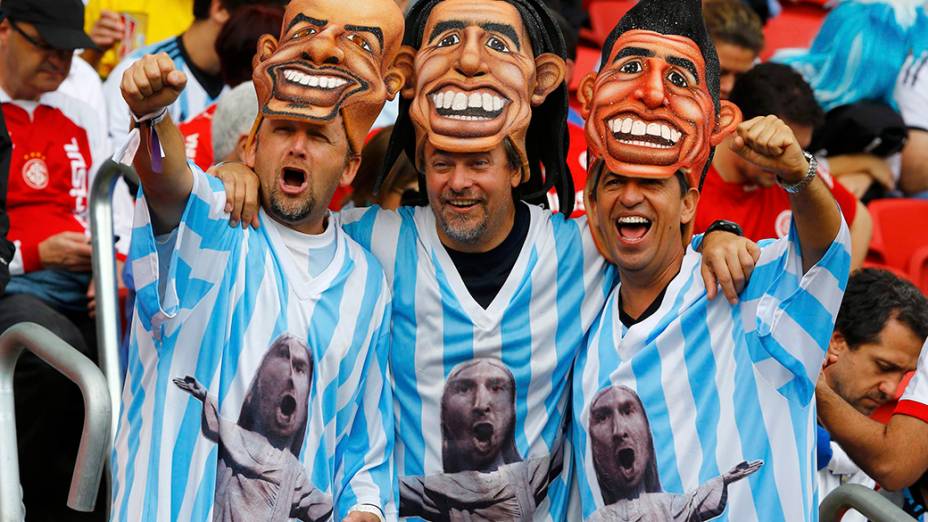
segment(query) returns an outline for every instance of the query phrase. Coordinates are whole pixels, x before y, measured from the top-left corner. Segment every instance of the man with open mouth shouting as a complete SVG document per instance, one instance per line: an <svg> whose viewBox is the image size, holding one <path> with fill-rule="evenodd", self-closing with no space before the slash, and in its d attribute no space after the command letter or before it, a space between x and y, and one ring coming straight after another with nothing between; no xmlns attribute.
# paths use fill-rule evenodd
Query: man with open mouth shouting
<svg viewBox="0 0 928 522"><path fill-rule="evenodd" d="M112 511L114 520L234 520L275 521L298 520L381 521L397 517L393 463L393 398L387 372L391 308L389 287L379 262L346 235L326 208L337 186L349 184L358 169L360 145L378 111L404 82L393 65L402 35L402 14L392 0L297 1L287 7L280 45L270 35L261 39L255 76L261 110L244 156L261 187L257 229L226 225L235 198L226 198L222 182L185 163L184 141L165 110L183 89L186 79L166 55L145 56L122 76L122 93L134 115L142 146L134 159L144 193L138 203L130 255L139 291L131 332L127 381L114 451Z"/></svg>
<svg viewBox="0 0 928 522"><path fill-rule="evenodd" d="M374 253L384 267L394 295L391 356L397 428L396 462L401 491L400 514L440 520L572 520L568 509L571 473L565 438L568 382L571 364L613 281L614 272L597 252L584 219L572 221L521 201L533 184L544 192L541 174L573 196L564 159L566 135L566 86L563 81L565 51L557 24L539 0L422 0L407 13L407 29L398 64L407 79L390 150L393 155L405 152L419 169L429 207L404 207L395 212L375 208L344 211L338 216L346 231ZM528 467L460 465L462 452L445 452L449 445L471 446L473 461L502 431L499 423L473 421L468 438L445 438L441 425L444 404L463 402L467 394L447 395L442 382L458 390L464 376L477 383L501 366L512 376L514 452ZM742 240L723 232L713 234L706 249L714 251L713 273L728 274L728 262L740 266L737 253ZM530 470L540 482L507 480L515 470ZM482 364L456 375L454 370L479 360L499 362ZM736 255L725 260L729 247Z"/></svg>
<svg viewBox="0 0 928 522"><path fill-rule="evenodd" d="M590 224L603 255L617 265L621 283L611 292L576 361L573 374L573 445L584 520L705 520L726 514L731 521L817 520L814 389L847 280L850 260L848 230L826 185L816 177L815 159L803 152L788 125L771 115L740 123L740 112L727 101L719 101L719 62L702 20L700 1L642 0L619 21L606 43L600 70L580 82L592 160L586 193ZM747 160L777 174L780 185L788 192L794 218L789 237L761 244L757 264L738 303L709 299L700 277L701 256L689 243L700 191L699 185L715 146L734 131L733 150ZM636 483L644 445L618 439L643 437L650 436L659 494ZM726 484L728 498L685 508L679 502L720 479ZM628 413L633 409L643 410L644 422Z"/></svg>

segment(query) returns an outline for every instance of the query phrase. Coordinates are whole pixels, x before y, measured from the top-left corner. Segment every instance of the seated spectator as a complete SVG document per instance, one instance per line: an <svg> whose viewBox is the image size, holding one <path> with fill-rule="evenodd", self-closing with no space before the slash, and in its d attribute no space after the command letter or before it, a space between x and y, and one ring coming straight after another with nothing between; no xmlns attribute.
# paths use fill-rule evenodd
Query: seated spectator
<svg viewBox="0 0 928 522"><path fill-rule="evenodd" d="M128 108L120 93L120 84L124 71L139 58L147 54L167 53L177 68L188 76L188 84L178 99L169 109L173 122L182 123L201 113L217 100L225 86L221 73L220 57L215 47L216 39L233 11L240 6L257 3L281 4L283 0L194 0L193 11L195 20L182 34L140 49L129 55L118 64L104 84L104 92L108 104L109 136L115 149L124 143L131 127L132 120Z"/></svg>
<svg viewBox="0 0 928 522"><path fill-rule="evenodd" d="M757 61L764 46L764 36L762 23L757 13L741 0L705 0L703 4L703 17L710 35L716 48L720 64L720 97L728 100L737 77L751 69Z"/></svg>
<svg viewBox="0 0 928 522"><path fill-rule="evenodd" d="M87 0L86 4L85 29L97 47L83 50L82 57L97 69L101 77L106 78L119 61L140 48L179 34L190 25L194 18L192 10L193 0Z"/></svg>
<svg viewBox="0 0 928 522"><path fill-rule="evenodd" d="M788 235L791 214L789 196L776 185L776 179L774 175L745 161L731 150L731 137L718 147L704 181L704 189L697 210L695 229L697 233L705 231L717 220L730 220L742 225L745 236L756 241L765 238L784 237ZM808 147L813 129L823 116L809 87L798 73L781 64L766 63L758 65L741 77L732 92L731 101L739 106L746 120L769 114L783 119L790 127L803 148ZM820 175L840 205L851 232L852 250L852 268L860 267L866 254L872 232L872 222L866 208L852 195L828 176L820 165Z"/></svg>
<svg viewBox="0 0 928 522"><path fill-rule="evenodd" d="M908 129L908 139L902 151L901 172L898 187L906 196L928 199L928 66L928 51L918 55L910 55L898 78L895 93L895 97L903 119ZM923 29L928 33L928 26Z"/></svg>
<svg viewBox="0 0 928 522"><path fill-rule="evenodd" d="M88 357L95 360L96 348L94 324L88 314L87 294L91 276L88 212L89 180L106 152L106 132L88 104L56 91L70 71L74 49L93 46L83 29L84 4L77 0L3 0L0 31L0 101L13 144L8 180L7 205L10 221L9 237L18 247L10 266L12 277L0 302L0 332L21 321L33 321L47 328ZM21 477L28 520L72 520L77 515L65 507L82 424L82 400L69 380L36 358L25 354L17 365L14 381ZM92 519L102 520L103 512L101 508Z"/></svg>
<svg viewBox="0 0 928 522"><path fill-rule="evenodd" d="M893 399L901 380L906 373L915 369L923 341L928 335L928 301L915 286L887 271L875 269L862 269L850 276L828 349L829 366L823 371L823 379L834 392L863 415L871 415L875 409ZM830 447L820 448L819 473L820 499L841 484L851 482L873 487L873 480L860 470L837 443L831 442ZM831 458L822 458L823 451L832 453Z"/></svg>
<svg viewBox="0 0 928 522"><path fill-rule="evenodd" d="M252 59L260 37L265 34L275 34L280 28L283 18L283 8L278 5L253 4L241 6L234 11L224 25L215 42L216 51L219 57L221 75L226 86L233 88L252 79ZM212 141L213 118L218 103L213 103L205 110L186 122L180 124L179 128L185 139L185 146L188 159L194 161L201 169L206 170L215 162L224 161L224 156L214 156L214 147ZM226 108L226 118L237 114L236 123L240 120L242 114L251 114L251 119L248 123L247 133L256 115L256 97L251 86L251 102L240 95L239 99L246 102L241 111L231 105ZM237 139L238 135L225 137L227 139Z"/></svg>

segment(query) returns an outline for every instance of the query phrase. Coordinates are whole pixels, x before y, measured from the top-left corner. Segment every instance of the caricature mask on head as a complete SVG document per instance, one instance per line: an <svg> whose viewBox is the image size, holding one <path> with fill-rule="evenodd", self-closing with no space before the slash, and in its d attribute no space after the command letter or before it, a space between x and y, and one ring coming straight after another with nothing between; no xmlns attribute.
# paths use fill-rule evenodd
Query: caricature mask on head
<svg viewBox="0 0 928 522"><path fill-rule="evenodd" d="M534 108L543 104L552 92L562 87L566 69L562 42L547 34L545 42L534 42L523 16L527 13L539 33L543 32L549 17L542 6L533 0L520 0L518 9L514 2L502 0L444 0L436 3L423 0L423 4L410 13L410 27L420 27L415 43L419 49L404 45L400 62L414 67L414 71L406 71L407 78L414 78L403 91L404 98L411 99L408 112L416 131L416 162L421 172L422 148L427 141L440 150L455 152L479 152L492 150L508 137L522 159L523 181L530 173L526 142ZM423 26L414 25L422 22L422 16L427 16Z"/></svg>
<svg viewBox="0 0 928 522"><path fill-rule="evenodd" d="M325 124L334 120L341 110L352 153L359 154L372 124L381 110L386 99L391 99L402 86L404 79L394 63L402 39L403 29L402 13L392 0L292 0L286 9L280 40L268 34L260 39L254 61L254 81L261 110L260 117L299 120Z"/></svg>
<svg viewBox="0 0 928 522"><path fill-rule="evenodd" d="M703 23L700 0L669 2L665 0L642 0L623 17L607 39L599 72L587 75L581 82L578 94L586 121L586 135L593 158L602 158L609 171L635 177L669 178L682 169L693 188L697 187L714 147L740 123L740 112L731 102L719 101L719 65L717 55Z"/></svg>

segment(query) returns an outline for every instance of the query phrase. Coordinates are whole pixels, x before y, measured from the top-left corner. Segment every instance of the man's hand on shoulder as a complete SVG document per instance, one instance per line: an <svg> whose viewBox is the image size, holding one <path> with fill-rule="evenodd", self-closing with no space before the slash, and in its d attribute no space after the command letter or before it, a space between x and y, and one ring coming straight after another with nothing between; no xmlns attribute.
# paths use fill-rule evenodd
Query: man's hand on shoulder
<svg viewBox="0 0 928 522"><path fill-rule="evenodd" d="M738 295L744 288L760 256L760 248L751 240L729 232L717 231L706 234L703 239L701 248L702 256L701 273L706 286L707 299L712 300L717 296L719 285L728 301L732 304L738 303Z"/></svg>
<svg viewBox="0 0 928 522"><path fill-rule="evenodd" d="M138 118L160 110L171 105L178 97L185 87L187 80L186 75L177 69L169 56L163 52L156 55L146 55L131 65L123 74L121 85L122 94L129 107L130 111Z"/></svg>
<svg viewBox="0 0 928 522"><path fill-rule="evenodd" d="M249 224L255 229L259 228L258 210L260 206L259 194L260 182L255 172L242 162L227 162L211 167L207 172L220 179L223 183L226 195L226 201L225 211L230 213L230 226L235 227L240 223L244 229Z"/></svg>

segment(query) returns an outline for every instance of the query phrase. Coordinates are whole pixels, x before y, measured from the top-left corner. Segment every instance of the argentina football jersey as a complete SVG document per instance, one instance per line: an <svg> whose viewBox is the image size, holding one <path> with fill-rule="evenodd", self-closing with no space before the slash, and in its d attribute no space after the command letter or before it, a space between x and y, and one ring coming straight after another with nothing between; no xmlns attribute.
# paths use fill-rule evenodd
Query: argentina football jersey
<svg viewBox="0 0 928 522"><path fill-rule="evenodd" d="M786 239L761 241L761 255L739 302L733 306L721 296L709 302L700 273L701 255L689 247L678 275L671 281L654 313L628 327L620 319L620 286L613 289L574 366L572 438L584 521L624 520L661 521L706 520L755 521L817 521L815 387L847 281L850 259L848 227L843 226L822 259L804 274L795 223Z"/></svg>
<svg viewBox="0 0 928 522"><path fill-rule="evenodd" d="M585 333L610 290L614 276L594 247L584 219L570 220L530 205L529 230L511 272L492 302L485 309L472 297L436 232L435 216L429 207L403 207L397 213L376 208L343 211L339 217L346 232L372 251L382 264L394 294L391 363L396 407L396 462L400 492L400 516L428 520L567 520L570 497L571 459L566 437L569 373Z"/></svg>
<svg viewBox="0 0 928 522"><path fill-rule="evenodd" d="M395 518L392 457L393 402L387 374L391 293L378 262L329 220L335 245L331 262L313 277L301 270L270 218L262 212L259 230L229 227L222 182L191 166L195 181L179 226L169 238L154 237L144 197L138 202L130 255L137 291L136 310L132 320L128 368L112 462L112 521L210 521L215 520L302 521L343 520L353 508L365 505ZM159 252L165 239L175 242L164 272L159 271Z"/></svg>

